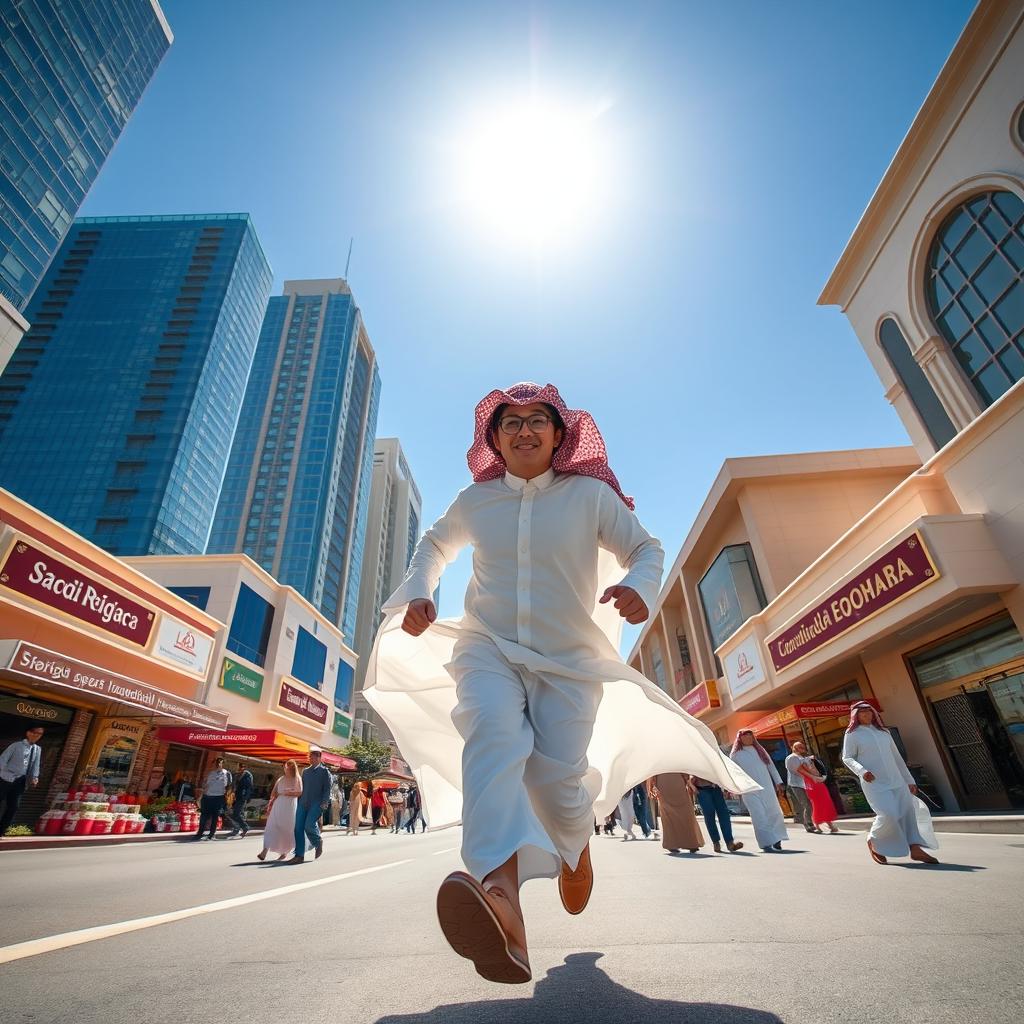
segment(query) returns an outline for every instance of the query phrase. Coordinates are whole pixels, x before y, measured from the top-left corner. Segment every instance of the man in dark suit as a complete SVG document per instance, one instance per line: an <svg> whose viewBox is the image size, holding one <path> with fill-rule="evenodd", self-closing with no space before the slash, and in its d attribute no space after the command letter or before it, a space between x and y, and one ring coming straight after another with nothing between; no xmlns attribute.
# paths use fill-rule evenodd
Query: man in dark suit
<svg viewBox="0 0 1024 1024"><path fill-rule="evenodd" d="M296 810L294 855L288 863L293 864L303 863L307 839L315 851L315 857L319 858L323 851L323 843L318 824L319 820L325 809L329 806L332 778L330 771L322 763L322 754L319 749L313 748L309 752L309 766L302 772L302 794L299 798Z"/></svg>
<svg viewBox="0 0 1024 1024"><path fill-rule="evenodd" d="M244 768L235 779L233 788L234 798L231 813L233 829L227 838L231 839L238 835L240 831L243 839L249 830L244 814L247 803L252 798L254 787L254 779L249 769Z"/></svg>

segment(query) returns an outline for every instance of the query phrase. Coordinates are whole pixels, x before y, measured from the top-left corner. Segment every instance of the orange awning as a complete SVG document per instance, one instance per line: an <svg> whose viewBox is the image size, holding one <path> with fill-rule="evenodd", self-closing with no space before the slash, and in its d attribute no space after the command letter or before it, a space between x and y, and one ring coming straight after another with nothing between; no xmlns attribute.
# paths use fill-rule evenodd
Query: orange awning
<svg viewBox="0 0 1024 1024"><path fill-rule="evenodd" d="M304 759L311 748L311 743L274 730L233 730L221 731L170 727L163 727L158 732L159 741L240 754L270 761L284 762L289 759ZM350 759L328 751L322 751L322 759L327 764L347 771L356 768L356 763Z"/></svg>

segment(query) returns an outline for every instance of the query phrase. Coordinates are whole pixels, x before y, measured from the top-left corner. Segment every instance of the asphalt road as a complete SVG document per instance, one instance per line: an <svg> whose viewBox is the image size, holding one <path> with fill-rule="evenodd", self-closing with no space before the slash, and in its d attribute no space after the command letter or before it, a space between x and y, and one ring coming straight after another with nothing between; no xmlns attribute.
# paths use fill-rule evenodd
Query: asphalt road
<svg viewBox="0 0 1024 1024"><path fill-rule="evenodd" d="M577 919L564 914L553 882L533 882L523 891L535 983L510 988L486 983L444 944L433 913L436 883L458 864L458 829L423 835L329 835L323 859L296 867L255 862L259 839L196 844L179 842L87 849L4 852L0 855L0 958L31 952L0 967L0 1002L3 1024L53 1022L334 1022L353 1024L605 1024L636 1019L648 1024L788 1024L1019 1021L1024 1010L1020 954L1024 929L1024 836L943 835L942 866L874 865L865 853L864 835L810 836L792 831L786 854L755 853L748 826L738 828L749 849L738 855L668 856L658 843L599 837L591 842L597 880L590 908ZM160 924L138 920L180 911L190 912Z"/></svg>

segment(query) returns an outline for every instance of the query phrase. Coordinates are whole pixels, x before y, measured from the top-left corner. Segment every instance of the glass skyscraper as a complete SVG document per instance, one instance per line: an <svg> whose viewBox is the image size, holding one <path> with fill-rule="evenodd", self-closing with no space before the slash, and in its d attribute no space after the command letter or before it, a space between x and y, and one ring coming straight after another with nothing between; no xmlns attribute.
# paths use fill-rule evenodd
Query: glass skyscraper
<svg viewBox="0 0 1024 1024"><path fill-rule="evenodd" d="M32 325L0 379L0 484L114 554L187 554L205 551L273 275L247 214L80 218L74 223L26 310Z"/></svg>
<svg viewBox="0 0 1024 1024"><path fill-rule="evenodd" d="M19 310L24 309L91 186L172 41L172 35L157 0L0 0L0 292Z"/></svg>
<svg viewBox="0 0 1024 1024"><path fill-rule="evenodd" d="M292 586L341 628L350 645L355 634L380 390L375 354L348 285L343 279L286 281L283 294L269 300L208 549L210 553L245 552L282 583Z"/></svg>

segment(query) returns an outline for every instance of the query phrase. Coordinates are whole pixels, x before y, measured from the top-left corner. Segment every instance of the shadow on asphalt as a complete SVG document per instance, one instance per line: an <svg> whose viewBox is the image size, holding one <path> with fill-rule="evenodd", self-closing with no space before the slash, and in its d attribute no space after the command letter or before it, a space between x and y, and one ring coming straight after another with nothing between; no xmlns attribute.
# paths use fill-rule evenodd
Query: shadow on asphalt
<svg viewBox="0 0 1024 1024"><path fill-rule="evenodd" d="M943 871L952 872L971 872L987 870L985 866L966 865L958 864L952 864L941 862L939 864L931 865L920 863L895 863L891 862L888 866L892 866L905 869L939 872Z"/></svg>
<svg viewBox="0 0 1024 1024"><path fill-rule="evenodd" d="M385 1016L375 1024L550 1024L621 1024L637 1020L643 1024L782 1024L781 1019L773 1014L749 1008L724 1004L689 1003L649 998L615 983L595 963L604 954L590 952L568 955L564 964L551 970L536 986L532 999L514 998L443 1005L422 1013Z"/></svg>

